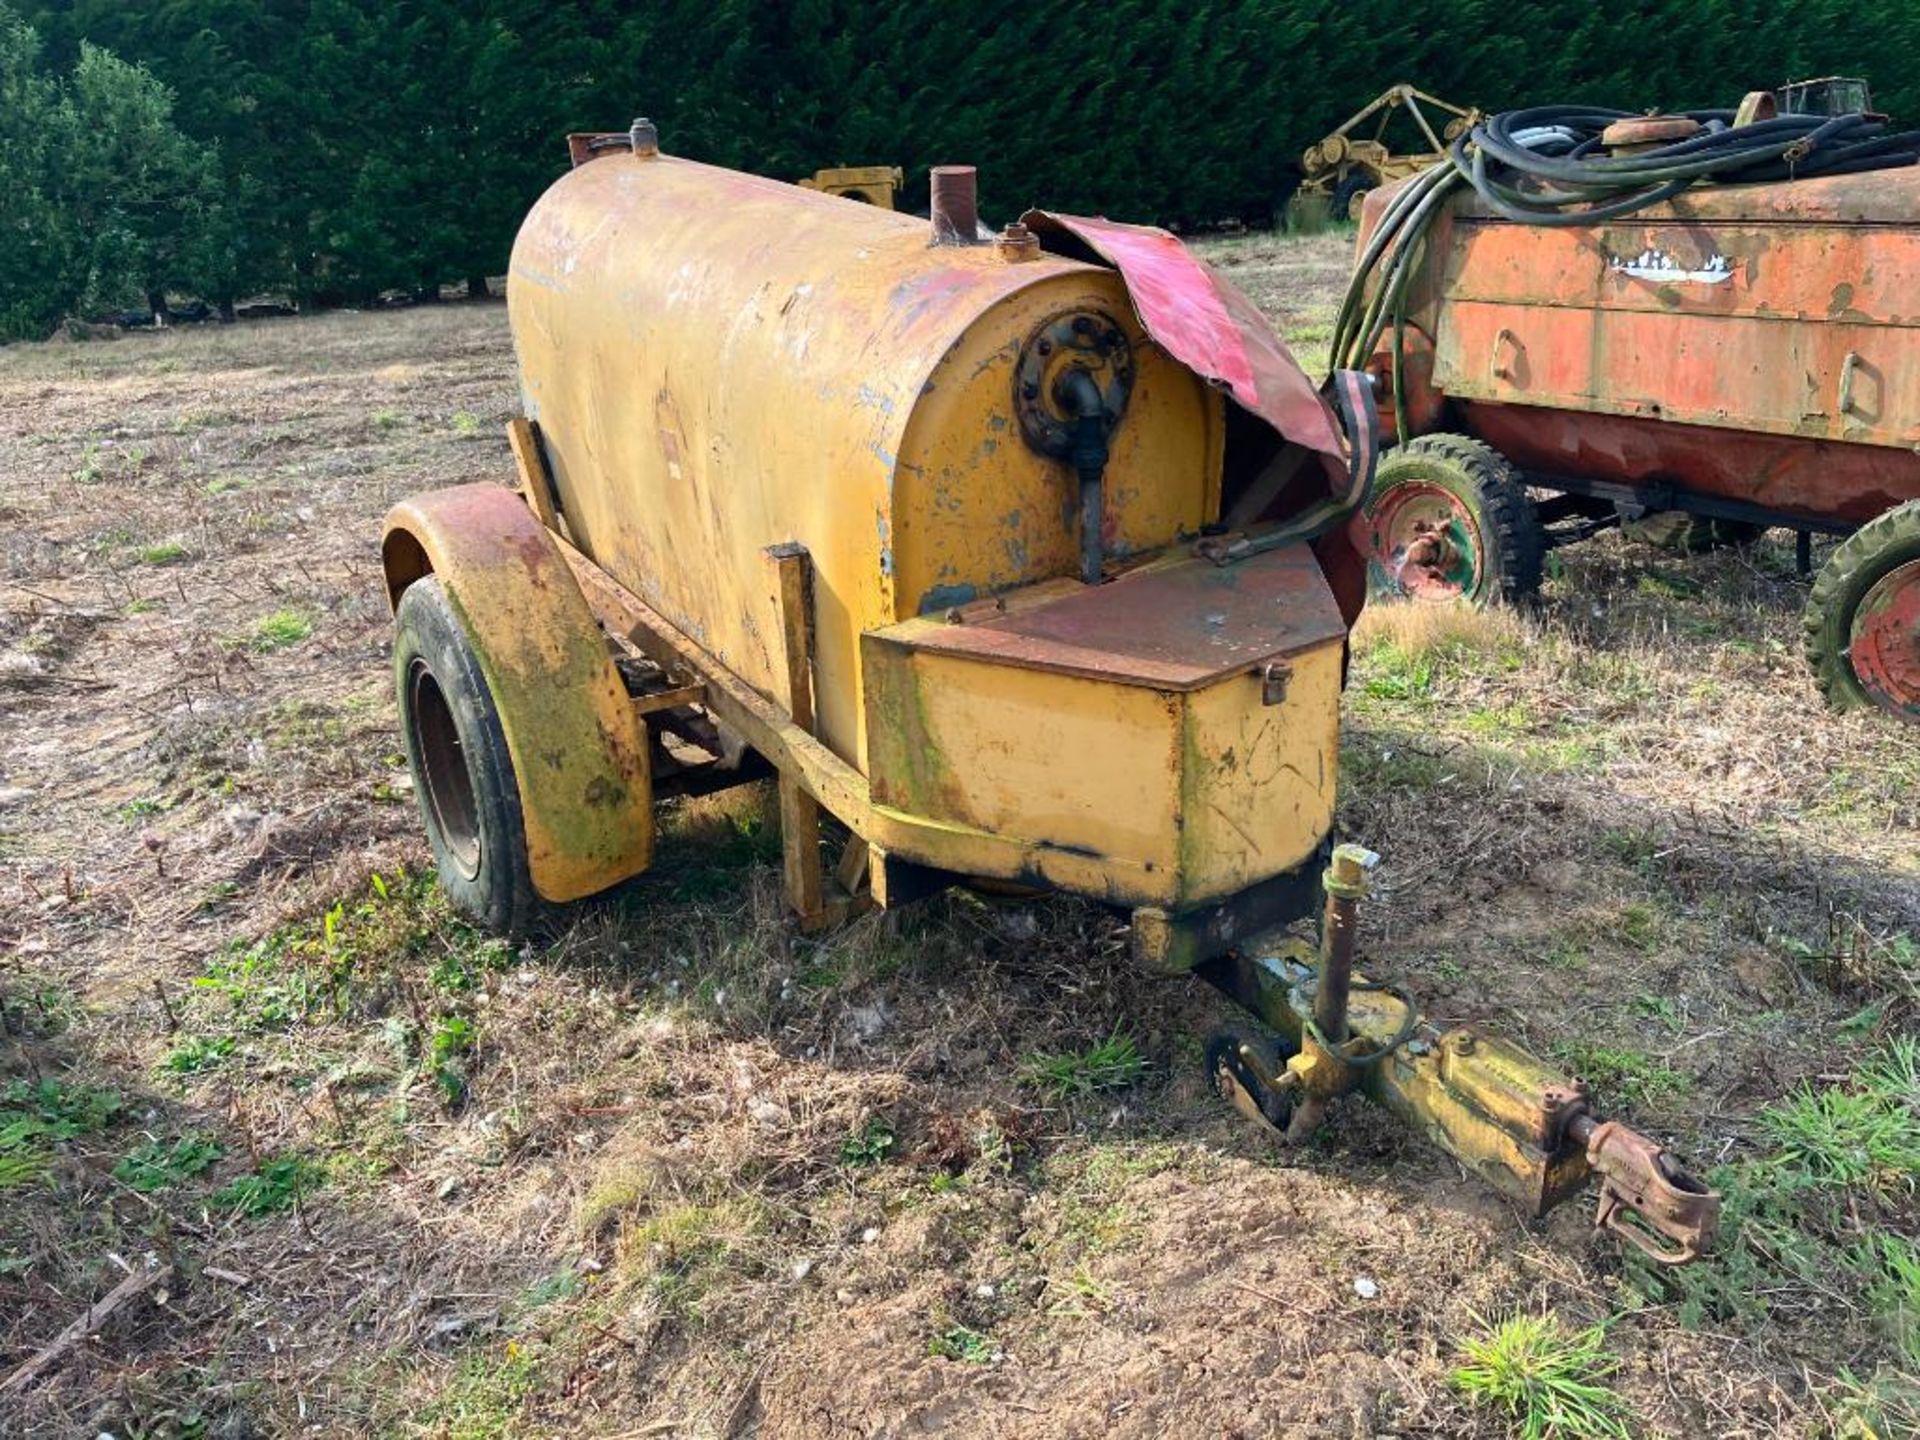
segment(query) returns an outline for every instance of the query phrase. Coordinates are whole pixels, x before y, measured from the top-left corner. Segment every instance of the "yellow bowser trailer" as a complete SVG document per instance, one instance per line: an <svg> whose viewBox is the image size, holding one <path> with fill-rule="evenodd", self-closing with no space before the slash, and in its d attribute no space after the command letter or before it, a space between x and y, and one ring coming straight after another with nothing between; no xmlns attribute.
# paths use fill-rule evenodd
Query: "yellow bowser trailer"
<svg viewBox="0 0 1920 1440"><path fill-rule="evenodd" d="M1214 1039L1207 1062L1230 1099L1296 1140L1312 1130L1332 1094L1365 1088L1538 1212L1602 1173L1602 1219L1670 1259L1691 1256L1711 1230L1715 1199L1648 1141L1591 1116L1581 1089L1492 1037L1430 1032L1406 993L1353 978L1353 930L1371 856L1332 842L1344 642L1365 584L1344 524L1371 477L1373 407L1362 376L1343 374L1319 395L1250 305L1162 231L1039 213L978 244L970 169L935 168L932 223L660 154L650 123L571 139L574 166L532 209L514 246L508 295L526 413L510 427L519 484L463 486L410 498L389 515L382 554L397 621L395 671L410 762L443 887L463 912L503 930L646 869L656 800L777 777L787 898L804 929L916 898L961 879L1011 881L1072 891L1126 911L1142 963L1201 974L1244 1002L1265 1025ZM1324 906L1323 943L1252 950L1251 937ZM822 810L851 837L828 865Z"/></svg>

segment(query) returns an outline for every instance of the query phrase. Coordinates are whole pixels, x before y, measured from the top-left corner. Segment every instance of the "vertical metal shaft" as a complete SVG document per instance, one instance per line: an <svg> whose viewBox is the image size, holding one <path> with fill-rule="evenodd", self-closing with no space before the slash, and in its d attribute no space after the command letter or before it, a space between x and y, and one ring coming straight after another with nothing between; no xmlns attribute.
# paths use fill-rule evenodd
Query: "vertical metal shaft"
<svg viewBox="0 0 1920 1440"><path fill-rule="evenodd" d="M1338 1046L1348 1040L1348 1009L1357 919L1357 902L1329 893L1325 907L1319 980L1314 999L1313 1014L1316 1025L1328 1042Z"/></svg>
<svg viewBox="0 0 1920 1440"><path fill-rule="evenodd" d="M1081 580L1090 585L1100 583L1103 563L1103 490L1101 473L1096 471L1091 474L1082 471L1080 479L1081 561Z"/></svg>
<svg viewBox="0 0 1920 1440"><path fill-rule="evenodd" d="M1367 893L1368 873L1378 862L1378 856L1358 845L1336 846L1331 863L1322 878L1327 897L1322 930L1319 982L1314 997L1313 1020L1327 1043L1337 1046L1349 1039L1348 1012L1360 901Z"/></svg>

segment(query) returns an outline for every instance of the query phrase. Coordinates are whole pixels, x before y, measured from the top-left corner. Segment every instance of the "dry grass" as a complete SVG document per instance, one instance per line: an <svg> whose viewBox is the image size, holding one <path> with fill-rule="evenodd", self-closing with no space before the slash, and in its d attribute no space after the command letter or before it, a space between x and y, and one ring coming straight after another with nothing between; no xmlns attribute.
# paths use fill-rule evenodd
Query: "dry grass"
<svg viewBox="0 0 1920 1440"><path fill-rule="evenodd" d="M1508 608L1481 609L1413 602L1378 602L1366 608L1352 633L1352 646L1359 651L1391 649L1408 656L1429 656L1464 651L1488 655L1521 651L1535 636L1520 613Z"/></svg>
<svg viewBox="0 0 1920 1440"><path fill-rule="evenodd" d="M35 1352L131 1267L171 1262L166 1296L133 1304L0 1417L6 1434L826 1435L900 1433L1504 1434L1447 1383L1481 1316L1556 1312L1571 1332L1604 1322L1615 1388L1645 1434L1818 1434L1878 1405L1883 1433L1898 1433L1900 1332L1846 1245L1918 1232L1908 1175L1793 1221L1823 1263L1799 1272L1767 1261L1759 1227L1691 1288L1672 1288L1586 1236L1579 1214L1529 1225L1379 1113L1350 1104L1305 1154L1277 1154L1214 1101L1199 1079L1200 1039L1223 1012L1203 990L1130 973L1117 921L1085 904L950 897L813 941L784 927L764 796L668 811L656 871L517 950L467 931L434 899L393 728L375 534L383 507L411 489L503 474L512 360L499 307L464 306L0 351L0 1016L0 1077L69 1132L33 1138L0 1207L0 1372ZM1365 937L1371 969L1417 988L1439 1018L1485 1020L1584 1071L1611 1105L1765 1199L1777 1105L1838 1086L1914 1021L1920 972L1920 749L1911 733L1822 713L1792 649L1800 587L1783 545L1687 562L1615 540L1567 553L1534 615L1375 610L1355 637L1342 824L1388 857ZM1316 359L1350 239L1225 241L1214 251Z"/></svg>

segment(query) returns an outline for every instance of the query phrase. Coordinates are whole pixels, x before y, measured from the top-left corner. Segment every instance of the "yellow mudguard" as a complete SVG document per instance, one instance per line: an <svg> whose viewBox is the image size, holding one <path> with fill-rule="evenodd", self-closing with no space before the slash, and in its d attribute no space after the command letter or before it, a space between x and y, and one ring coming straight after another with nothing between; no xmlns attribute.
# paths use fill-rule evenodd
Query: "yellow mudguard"
<svg viewBox="0 0 1920 1440"><path fill-rule="evenodd" d="M531 882L544 899L561 903L597 892L648 867L653 837L648 739L568 563L518 493L484 482L425 493L400 502L386 516L382 555L390 603L396 607L406 586L428 574L439 577L479 661L501 721L520 795Z"/></svg>

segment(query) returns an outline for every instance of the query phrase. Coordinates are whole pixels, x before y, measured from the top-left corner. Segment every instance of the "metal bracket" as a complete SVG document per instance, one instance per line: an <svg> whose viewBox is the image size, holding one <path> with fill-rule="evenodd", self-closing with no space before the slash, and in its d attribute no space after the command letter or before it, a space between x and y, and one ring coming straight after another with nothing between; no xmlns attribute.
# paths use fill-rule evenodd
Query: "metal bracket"
<svg viewBox="0 0 1920 1440"><path fill-rule="evenodd" d="M1582 1115L1568 1130L1576 1140L1585 1132L1588 1161L1602 1182L1595 1224L1636 1247L1656 1264L1672 1267L1696 1260L1717 1233L1720 1197L1688 1173L1661 1146L1616 1122L1594 1124ZM1673 1242L1670 1248L1658 1243L1660 1237Z"/></svg>
<svg viewBox="0 0 1920 1440"><path fill-rule="evenodd" d="M785 893L803 931L813 933L840 923L872 905L871 887L855 888L868 878L870 859L867 841L855 835L842 857L839 874L829 878L822 859L821 804L791 769L781 768L778 784ZM811 733L815 722L812 667L811 558L805 546L794 541L768 546L764 552L772 570L783 639L785 707L794 724Z"/></svg>

